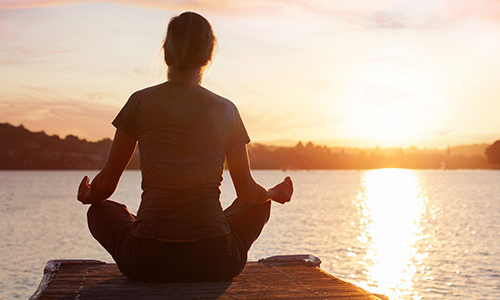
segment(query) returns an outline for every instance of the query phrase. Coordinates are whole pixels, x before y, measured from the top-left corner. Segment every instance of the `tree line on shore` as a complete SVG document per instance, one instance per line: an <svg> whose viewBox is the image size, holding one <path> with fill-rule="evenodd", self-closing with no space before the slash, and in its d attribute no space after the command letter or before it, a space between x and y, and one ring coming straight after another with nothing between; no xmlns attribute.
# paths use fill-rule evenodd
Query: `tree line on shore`
<svg viewBox="0 0 500 300"><path fill-rule="evenodd" d="M249 144L249 155L253 169L363 169L386 168L437 169L488 169L500 166L500 140L491 145L481 145L454 147L442 149L393 148L389 149L373 148L354 148L332 147L299 142L293 146L273 146L256 143ZM48 135L43 132L32 132L21 126L15 126L0 122L0 169L100 169L105 163L112 141L106 138L93 143L72 135L61 138L56 135ZM127 168L131 169L140 169L139 153L137 150ZM468 153L463 151L464 147L475 147L475 152Z"/></svg>

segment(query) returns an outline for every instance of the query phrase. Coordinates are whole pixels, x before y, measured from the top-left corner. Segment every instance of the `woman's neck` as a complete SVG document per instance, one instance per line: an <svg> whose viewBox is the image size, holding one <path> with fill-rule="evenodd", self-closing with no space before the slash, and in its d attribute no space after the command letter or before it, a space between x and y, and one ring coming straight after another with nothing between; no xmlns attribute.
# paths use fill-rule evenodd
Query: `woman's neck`
<svg viewBox="0 0 500 300"><path fill-rule="evenodd" d="M193 85L200 85L202 80L202 75L201 68L199 68L187 72L179 73L175 72L171 72L174 70L169 69L169 76L168 81L174 83L179 83Z"/></svg>

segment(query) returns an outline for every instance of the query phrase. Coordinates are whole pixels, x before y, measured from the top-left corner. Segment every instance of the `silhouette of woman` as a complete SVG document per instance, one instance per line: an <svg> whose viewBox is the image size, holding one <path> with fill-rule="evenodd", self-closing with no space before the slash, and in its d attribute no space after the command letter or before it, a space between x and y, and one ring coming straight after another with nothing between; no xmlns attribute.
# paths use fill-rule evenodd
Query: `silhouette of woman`
<svg viewBox="0 0 500 300"><path fill-rule="evenodd" d="M103 168L90 184L87 175L81 181L78 192L78 200L85 204L91 204L87 213L89 229L94 238L111 254L123 274L134 280L145 281L190 281L227 280L239 274L246 264L248 251L261 232L270 215L271 200L283 203L290 201L293 190L292 181L288 176L280 183L268 190L256 183L251 174L246 145L250 141L236 106L230 101L200 86L203 69L211 59L216 40L209 22L198 13L186 12L171 19L163 46L165 61L168 67L168 81L133 93L112 123L116 128L114 140L107 160ZM121 176L135 150L137 143L139 148L142 178L142 200L136 217L129 212L125 205L107 199L114 193ZM223 170L226 161L238 197L226 210L222 210L219 197Z"/></svg>

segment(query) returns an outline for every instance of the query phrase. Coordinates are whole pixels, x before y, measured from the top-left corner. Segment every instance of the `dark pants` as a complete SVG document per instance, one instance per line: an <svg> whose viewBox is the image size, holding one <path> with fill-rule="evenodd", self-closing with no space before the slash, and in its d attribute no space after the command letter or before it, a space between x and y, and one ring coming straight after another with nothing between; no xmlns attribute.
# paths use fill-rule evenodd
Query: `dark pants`
<svg viewBox="0 0 500 300"><path fill-rule="evenodd" d="M224 212L225 219L231 230L230 234L225 236L191 242L169 242L136 237L131 235L131 226L136 217L130 213L125 205L108 200L90 206L87 215L89 228L92 235L112 256L123 274L133 280L142 281L204 281L227 280L239 274L243 269L247 260L247 254L252 244L259 236L270 215L270 202L255 206L248 205L237 199Z"/></svg>

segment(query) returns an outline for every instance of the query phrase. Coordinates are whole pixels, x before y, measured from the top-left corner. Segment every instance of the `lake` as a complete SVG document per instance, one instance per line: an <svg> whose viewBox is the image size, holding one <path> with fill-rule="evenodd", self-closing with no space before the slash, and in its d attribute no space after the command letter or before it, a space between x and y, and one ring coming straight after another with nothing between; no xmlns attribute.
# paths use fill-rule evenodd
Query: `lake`
<svg viewBox="0 0 500 300"><path fill-rule="evenodd" d="M271 219L250 251L249 258L255 260L273 255L310 253L321 258L323 269L333 275L358 285L370 291L388 295L392 299L500 299L500 172L485 170L427 170L380 169L361 171L254 171L254 178L268 188L289 175L294 179L295 191L292 201L284 206L273 202ZM111 258L91 236L86 225L86 207L76 201L76 193L79 182L84 175L94 176L97 171L0 171L0 258L0 299L26 299L33 293L41 279L45 263L52 259L96 259L111 262ZM126 171L112 199L126 204L131 212L137 212L140 196L140 171ZM222 187L222 206L226 208L235 197L229 174L225 172Z"/></svg>

